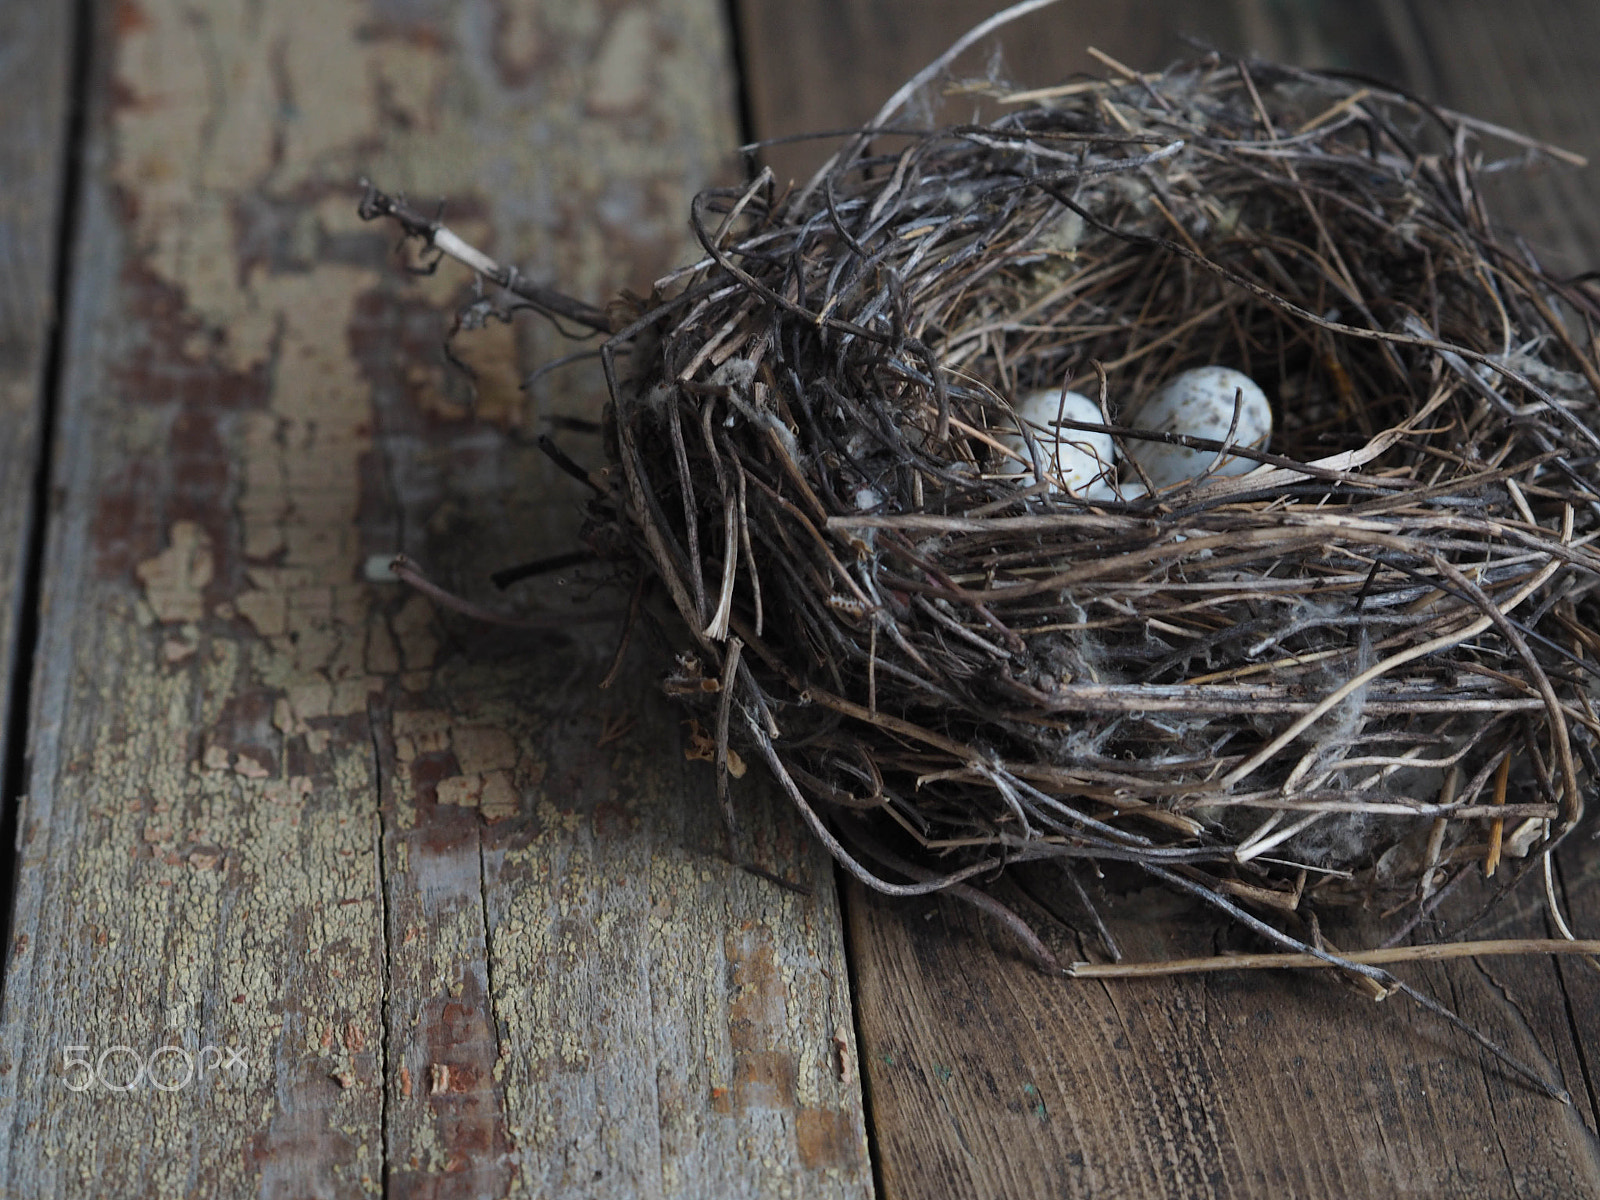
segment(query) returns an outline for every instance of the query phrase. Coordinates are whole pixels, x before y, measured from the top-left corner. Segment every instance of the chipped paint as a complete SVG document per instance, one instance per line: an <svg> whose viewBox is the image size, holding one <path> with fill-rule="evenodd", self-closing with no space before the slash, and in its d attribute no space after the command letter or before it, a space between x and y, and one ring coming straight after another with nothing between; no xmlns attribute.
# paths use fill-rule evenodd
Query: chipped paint
<svg viewBox="0 0 1600 1200"><path fill-rule="evenodd" d="M0 1091L14 1118L0 1135L42 1166L37 1194L377 1194L441 1194L467 1183L486 1193L593 1195L597 1170L613 1192L861 1194L869 1187L858 1093L827 1068L830 1030L849 1019L828 864L780 811L754 802L749 833L764 863L821 889L808 901L724 864L708 772L684 767L671 714L634 679L619 712L591 688L605 654L585 641L484 652L422 598L372 578L370 562L400 549L478 587L461 545L504 557L560 545L576 525L569 487L511 433L545 410L594 414L594 379L543 390L529 409L515 386L523 366L565 350L548 328L494 326L461 350L480 367L475 421L436 347L465 283L446 274L409 282L393 268L387 234L357 223L348 182L363 171L418 196L452 195L473 238L592 299L647 283L682 257L684 201L734 139L719 8L702 0L544 6L443 3L402 21L374 2L307 6L121 0L96 112L89 269L97 311L63 426L71 472L45 647L52 660L42 709L61 714L36 759ZM62 1087L62 1047L237 1048L249 1070L181 1093L80 1094ZM489 180L497 199L461 194L462 180ZM497 20L514 34L504 50L489 44Z"/></svg>
<svg viewBox="0 0 1600 1200"><path fill-rule="evenodd" d="M204 589L212 580L214 563L209 539L204 530L192 521L179 521L172 526L168 547L159 554L138 564L134 573L144 587L146 600L158 621L174 623L198 621L204 613Z"/></svg>

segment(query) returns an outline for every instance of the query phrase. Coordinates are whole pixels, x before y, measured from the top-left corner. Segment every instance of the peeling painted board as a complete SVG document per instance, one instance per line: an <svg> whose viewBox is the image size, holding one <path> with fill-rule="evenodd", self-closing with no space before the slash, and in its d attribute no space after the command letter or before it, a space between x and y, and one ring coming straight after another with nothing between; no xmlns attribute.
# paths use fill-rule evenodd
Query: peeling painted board
<svg viewBox="0 0 1600 1200"><path fill-rule="evenodd" d="M413 600L393 620L402 687L387 693L375 726L383 781L389 958L389 1188L396 1195L451 1194L468 1179L492 1194L504 1187L549 1195L860 1194L870 1189L864 1121L853 1051L840 922L829 864L767 796L752 795L747 821L768 866L808 884L815 898L803 905L724 861L707 772L685 766L677 718L653 692L660 661L634 661L613 693L597 692L612 638L539 639L416 621ZM537 225L511 196L480 196L467 212L501 238L509 216L531 221L510 252L550 255L549 274L595 300L627 283L639 290L685 252L681 219L691 187L710 178L732 141L724 33L716 6L690 3L624 9L602 20L578 11L542 14L543 61L588 63L572 73L547 72L538 107L502 121L520 136L500 138L496 171L530 194L556 193ZM357 339L374 391L396 544L452 585L482 597L490 569L571 546L576 505L570 484L519 434L516 391L480 374L475 424L439 403L446 376L416 402L416 366L397 365L393 347L425 314L437 338L440 301L423 314L396 279L390 302L367 309ZM581 375L534 398L548 412L597 416L596 395L574 387ZM534 327L521 347L527 366L557 352L547 330ZM479 342L457 347L487 367L516 351ZM548 606L567 602L559 578L537 597ZM578 438L567 448L593 462L601 445ZM412 365L435 347L406 344ZM586 242L598 217L605 242ZM570 197L549 181L571 180Z"/></svg>
<svg viewBox="0 0 1600 1200"><path fill-rule="evenodd" d="M232 501L243 489L241 463L220 448L282 395L222 363L194 359L167 318L181 309L177 283L154 280L130 254L102 180L89 193L62 431L62 507L52 532L32 732L30 792L23 809L19 885L0 1036L0 1154L10 1195L357 1195L379 1179L380 1112L375 1089L345 1088L334 1076L349 1067L338 1034L351 1026L378 1028L383 950L376 903L377 824L370 739L360 724L328 711L303 733L289 733L285 697L298 688L349 684L350 633L335 626L352 605L309 549L285 552L282 570L301 572L305 583L284 601L296 613L275 641L259 636L233 606L244 578ZM297 352L316 337L286 318L285 343ZM371 1055L352 1064L371 1079Z"/></svg>
<svg viewBox="0 0 1600 1200"><path fill-rule="evenodd" d="M849 1019L832 875L789 819L750 801L772 861L815 887L812 903L767 898L768 884L728 869L705 836L709 776L686 773L674 719L649 694L644 663L608 702L639 711L634 741L607 749L594 643L517 650L372 576L400 548L452 585L482 596L488 569L571 545L579 499L522 432L547 413L595 415L598 383L569 371L523 402L520 371L569 348L550 330L494 325L458 349L480 369L471 387L444 366L439 340L470 283L447 273L412 280L395 267L391 233L358 224L350 181L364 173L418 197L446 197L459 232L590 299L645 285L683 255L686 195L713 175L733 138L720 9L696 0L615 6L460 3L257 6L146 0L104 12L90 116L90 156L51 537L16 922L0 1029L0 1190L16 1194L447 1195L469 1179L492 1191L595 1193L593 1170L665 1194L700 1195L707 1179L780 1192L858 1195L869 1188L857 1077L818 1078ZM600 954L625 935L640 953L626 994ZM581 979L603 980L618 1003L556 1007ZM551 972L545 949L587 920L596 933ZM696 904L649 919L691 873ZM545 783L542 760L591 764ZM590 1056L548 1061L549 1036Z"/></svg>
<svg viewBox="0 0 1600 1200"><path fill-rule="evenodd" d="M736 784L746 850L766 869L810 888L805 897L738 870L723 855L720 817L703 765L684 763L674 711L636 669L610 694L592 690L606 647L576 643L525 648L508 661L502 638L443 664L433 693L451 708L397 707L384 772L395 869L391 867L391 1052L403 1073L391 1080L390 1129L410 1143L413 1161L391 1163L390 1186L402 1195L452 1194L466 1171L493 1195L510 1179L535 1196L861 1196L871 1188L836 896L827 858L769 792ZM487 941L488 955L468 963L459 948ZM495 799L509 789L527 799L512 810Z"/></svg>
<svg viewBox="0 0 1600 1200"><path fill-rule="evenodd" d="M0 113L7 114L0 124L0 287L0 762L9 762L9 711L28 546L35 520L33 490L39 460L48 352L55 323L58 234L65 215L69 94L76 19L73 4L10 4L0 7Z"/></svg>

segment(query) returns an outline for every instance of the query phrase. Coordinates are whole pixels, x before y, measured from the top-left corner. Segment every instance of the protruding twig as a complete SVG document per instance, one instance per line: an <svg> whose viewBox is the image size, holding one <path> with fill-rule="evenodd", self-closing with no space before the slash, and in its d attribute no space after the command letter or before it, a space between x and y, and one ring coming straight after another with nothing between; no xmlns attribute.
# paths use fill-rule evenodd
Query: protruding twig
<svg viewBox="0 0 1600 1200"><path fill-rule="evenodd" d="M478 621L510 628L528 630L559 631L576 625L611 621L622 615L620 611L587 609L564 613L550 612L517 617L503 615L452 593L429 580L413 562L403 555L398 555L390 562L390 570L399 579L444 607Z"/></svg>
<svg viewBox="0 0 1600 1200"><path fill-rule="evenodd" d="M554 289L525 278L514 267L504 266L468 243L437 220L423 216L406 205L403 199L384 192L363 178L364 195L357 211L364 220L387 218L396 222L407 237L420 239L425 245L465 265L546 315L570 320L591 330L608 335L613 332L611 322L605 312Z"/></svg>
<svg viewBox="0 0 1600 1200"><path fill-rule="evenodd" d="M562 553L501 569L491 574L490 579L494 586L503 590L516 583L550 572L597 561L594 552L581 550Z"/></svg>

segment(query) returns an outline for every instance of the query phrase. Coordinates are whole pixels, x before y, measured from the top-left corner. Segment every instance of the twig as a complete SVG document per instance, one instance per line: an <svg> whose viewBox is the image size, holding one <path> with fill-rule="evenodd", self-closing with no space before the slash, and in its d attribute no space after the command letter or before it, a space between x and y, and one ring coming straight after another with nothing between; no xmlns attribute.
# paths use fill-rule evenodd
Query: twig
<svg viewBox="0 0 1600 1200"><path fill-rule="evenodd" d="M577 625L612 621L623 615L619 610L575 610L569 613L546 613L517 617L506 616L449 592L431 581L405 555L398 555L390 562L390 570L399 579L445 608L484 623L525 630L558 631Z"/></svg>
<svg viewBox="0 0 1600 1200"><path fill-rule="evenodd" d="M1518 955L1600 955L1600 940L1528 939L1498 939L1492 940L1401 946L1363 951L1342 951L1338 957L1345 962L1368 965L1445 961L1461 958ZM1063 969L1068 976L1083 978L1141 978L1240 970L1319 968L1342 965L1312 954L1289 953L1225 955L1138 963L1070 963Z"/></svg>
<svg viewBox="0 0 1600 1200"><path fill-rule="evenodd" d="M523 276L513 267L503 265L469 244L440 222L422 216L406 205L403 200L382 191L363 178L364 194L357 211L363 220L391 219L399 225L406 237L419 239L427 246L459 262L515 295L537 310L549 316L568 319L599 333L612 334L612 324L605 312Z"/></svg>

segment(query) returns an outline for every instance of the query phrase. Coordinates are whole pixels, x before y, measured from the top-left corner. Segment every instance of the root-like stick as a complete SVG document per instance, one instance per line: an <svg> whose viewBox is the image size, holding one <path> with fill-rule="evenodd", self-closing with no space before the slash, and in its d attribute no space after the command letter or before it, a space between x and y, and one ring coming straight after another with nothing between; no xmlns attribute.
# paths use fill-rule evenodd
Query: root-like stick
<svg viewBox="0 0 1600 1200"><path fill-rule="evenodd" d="M397 555L390 563L390 571L408 585L446 608L485 623L525 630L559 631L575 625L612 621L623 615L619 610L575 610L569 613L550 612L520 617L511 617L498 613L452 593L432 582L405 555Z"/></svg>
<svg viewBox="0 0 1600 1200"><path fill-rule="evenodd" d="M538 448L548 457L566 474L589 487L602 497L606 495L605 490L597 483L594 475L586 470L569 456L547 435L541 435L537 440Z"/></svg>
<svg viewBox="0 0 1600 1200"><path fill-rule="evenodd" d="M647 578L642 577L636 581L630 596L630 600L620 637L609 668L597 687L603 690L611 687L620 671L635 628L639 619L644 595L648 582Z"/></svg>
<svg viewBox="0 0 1600 1200"><path fill-rule="evenodd" d="M743 644L739 637L732 637L727 644L722 672L716 726L715 763L718 799L722 810L729 858L737 862L741 861L737 846L739 826L736 812L732 805L728 784L730 748L728 744L730 716L735 694L735 682Z"/></svg>
<svg viewBox="0 0 1600 1200"><path fill-rule="evenodd" d="M1019 915L993 897L969 885L956 883L942 889L946 894L974 906L998 920L1022 946L1036 965L1049 973L1060 973L1064 970L1057 958ZM871 836L858 821L850 826L851 836L875 860L894 871L916 880L936 879L936 873L903 858Z"/></svg>
<svg viewBox="0 0 1600 1200"><path fill-rule="evenodd" d="M944 890L969 878L991 872L1004 865L1004 861L999 859L981 861L947 874L928 877L924 882L910 885L893 884L872 873L849 854L822 822L783 767L774 750L772 743L759 723L747 712L745 719L748 727L773 773L812 831L847 871L861 882L881 893L893 896L922 896Z"/></svg>

